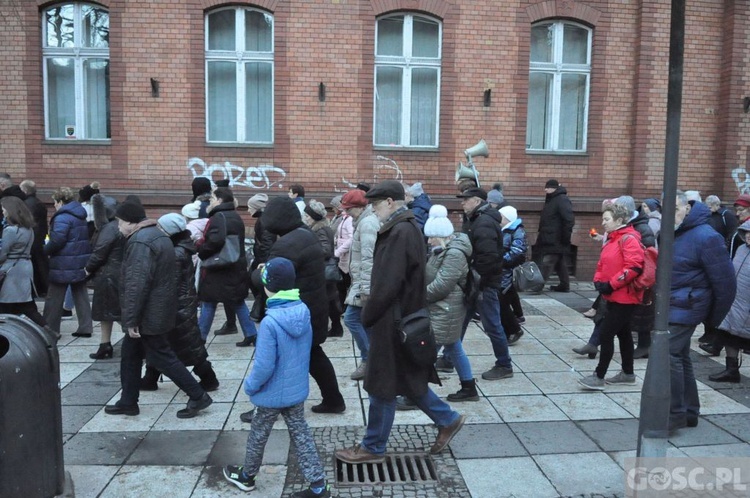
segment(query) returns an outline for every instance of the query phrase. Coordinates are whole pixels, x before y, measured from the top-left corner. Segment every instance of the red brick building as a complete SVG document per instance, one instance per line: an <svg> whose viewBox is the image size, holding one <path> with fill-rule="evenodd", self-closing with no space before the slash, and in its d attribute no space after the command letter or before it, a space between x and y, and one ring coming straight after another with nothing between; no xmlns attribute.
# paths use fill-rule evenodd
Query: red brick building
<svg viewBox="0 0 750 498"><path fill-rule="evenodd" d="M456 208L454 174L463 150L485 138L491 157L475 159L484 187L501 180L507 198L520 210L533 242L547 178L557 178L567 187L578 216L573 242L579 246L578 277L590 278L599 248L586 237L590 227L599 225L600 200L629 192L638 199L660 195L664 154L670 1L581 1L333 0L230 2L190 0L167 2L112 0L95 3L10 0L3 3L0 47L3 63L3 89L0 95L0 152L13 179L34 178L43 194L60 185L79 187L96 179L106 193L138 193L155 214L181 205L188 200L192 176L206 174L217 180L227 176L242 201L259 190L284 193L291 182L305 184L310 198L328 199L352 183L393 178L421 182L434 200ZM747 2L687 0L684 85L679 186L716 194L728 202L750 185L747 175L750 139L750 7Z"/></svg>

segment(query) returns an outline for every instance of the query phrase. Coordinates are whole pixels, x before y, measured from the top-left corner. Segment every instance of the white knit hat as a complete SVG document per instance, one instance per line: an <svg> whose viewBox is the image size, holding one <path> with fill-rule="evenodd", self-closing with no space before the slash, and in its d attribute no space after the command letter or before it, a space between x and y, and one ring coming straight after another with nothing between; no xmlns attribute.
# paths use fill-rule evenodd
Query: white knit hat
<svg viewBox="0 0 750 498"><path fill-rule="evenodd" d="M502 216L503 216L511 223L515 222L518 218L517 210L511 206L506 206L498 210Z"/></svg>
<svg viewBox="0 0 750 498"><path fill-rule="evenodd" d="M448 213L446 208L442 205L437 204L432 206L429 212L429 217L424 227L424 234L428 237L448 237L454 233L454 228L451 222L448 218Z"/></svg>
<svg viewBox="0 0 750 498"><path fill-rule="evenodd" d="M184 217L191 220L199 218L199 214L201 203L201 201L197 200L187 204L182 208L181 212Z"/></svg>

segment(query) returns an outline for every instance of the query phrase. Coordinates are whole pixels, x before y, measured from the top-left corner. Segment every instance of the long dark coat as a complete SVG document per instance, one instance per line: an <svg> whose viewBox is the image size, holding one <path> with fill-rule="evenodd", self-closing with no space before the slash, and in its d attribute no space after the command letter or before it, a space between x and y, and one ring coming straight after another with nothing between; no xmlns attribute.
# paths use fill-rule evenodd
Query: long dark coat
<svg viewBox="0 0 750 498"><path fill-rule="evenodd" d="M197 309L198 303L195 288L195 268L192 257L198 251L191 239L189 230L185 230L170 237L175 247L175 271L177 278L177 311L175 327L170 330L167 337L171 347L182 363L188 366L197 365L205 361L208 355L200 334Z"/></svg>
<svg viewBox="0 0 750 498"><path fill-rule="evenodd" d="M571 202L567 195L567 190L563 187L559 187L552 193L546 195L544 207L540 216L539 233L535 244L543 254L554 254L567 253L570 248L572 232L575 223L575 219Z"/></svg>
<svg viewBox="0 0 750 498"><path fill-rule="evenodd" d="M31 250L31 260L34 271L34 283L37 294L41 296L46 295L48 284L49 262L48 258L44 255L44 248L45 238L48 232L47 209L45 205L37 198L36 194L27 195L24 201L32 215L35 225L33 229L34 233L34 240Z"/></svg>
<svg viewBox="0 0 750 498"><path fill-rule="evenodd" d="M200 301L219 303L217 302L236 303L242 301L248 296L248 279L244 241L245 237L245 228L244 223L236 210L233 202L225 202L214 207L210 213L209 221L206 227L203 241L198 248L199 259L204 260L219 253L226 242L228 235L237 235L239 240L240 257L237 262L227 267L218 269L206 268L201 268L198 296Z"/></svg>
<svg viewBox="0 0 750 498"><path fill-rule="evenodd" d="M86 270L93 278L92 319L99 321L119 321L121 317L119 294L120 277L124 250L127 240L119 231L117 219L107 223L96 233L94 248L86 266Z"/></svg>
<svg viewBox="0 0 750 498"><path fill-rule="evenodd" d="M420 396L426 393L429 382L440 383L434 367L422 367L414 364L403 354L395 323L396 306L400 306L402 317L426 306L425 266L426 249L423 236L412 212L407 210L399 213L380 228L375 246L370 298L365 304L362 314L362 323L370 332L370 349L365 378L364 387L369 394L391 400L397 395Z"/></svg>
<svg viewBox="0 0 750 498"><path fill-rule="evenodd" d="M271 248L268 258L283 257L293 262L296 273L295 285L300 291L300 299L309 307L313 332L313 345L319 345L326 341L328 329L328 302L325 278L325 253L315 234L303 224L299 210L294 201L287 197L277 197L270 200L261 218L266 230L279 236Z"/></svg>

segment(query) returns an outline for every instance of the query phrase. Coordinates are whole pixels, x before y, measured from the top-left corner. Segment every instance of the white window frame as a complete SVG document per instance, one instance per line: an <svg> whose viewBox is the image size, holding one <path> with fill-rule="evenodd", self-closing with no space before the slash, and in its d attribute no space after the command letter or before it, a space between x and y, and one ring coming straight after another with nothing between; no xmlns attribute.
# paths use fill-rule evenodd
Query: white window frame
<svg viewBox="0 0 750 498"><path fill-rule="evenodd" d="M49 140L93 140L105 142L111 141L111 137L103 138L87 137L85 134L87 130L85 88L85 74L83 70L84 62L89 59L103 59L110 60L110 54L109 47L105 48L83 47L83 34L82 7L87 6L98 8L110 12L106 8L98 4L93 4L85 2L63 2L47 7L42 14L42 56L44 98L45 138ZM74 62L75 100L75 137L50 137L48 89L47 60L54 58L72 58ZM74 8L74 47L47 47L47 25L46 12L58 7L72 4ZM106 117L109 123L111 119L111 115Z"/></svg>
<svg viewBox="0 0 750 498"><path fill-rule="evenodd" d="M275 44L275 20L273 15L263 10L244 6L232 6L212 10L205 15L205 38L204 42L205 58L205 134L207 143L218 144L232 144L236 143L249 144L270 145L274 144L275 118L275 64L274 60ZM230 141L210 140L209 133L209 85L208 80L209 76L208 63L217 61L230 62L236 62L237 114L237 141ZM265 62L271 64L271 136L270 141L246 141L247 132L246 125L246 102L245 65L249 62ZM224 10L235 10L235 51L209 50L209 16ZM271 51L265 52L245 51L245 11L258 12L271 19Z"/></svg>
<svg viewBox="0 0 750 498"><path fill-rule="evenodd" d="M404 13L400 13L380 17L376 20L375 55L375 68L373 76L373 145L377 147L402 148L435 149L439 148L440 138L440 115L443 23L438 19L423 15ZM375 142L375 130L377 123L377 70L378 66L402 67L402 108L400 144L379 144ZM412 71L416 68L437 68L437 94L435 132L435 144L426 146L422 145L411 145L411 87ZM392 17L404 17L403 45L404 55L400 57L396 56L377 56L378 38L378 23L382 20ZM422 18L438 24L438 58L413 57L413 22L415 17Z"/></svg>
<svg viewBox="0 0 750 498"><path fill-rule="evenodd" d="M545 141L550 147L542 149L532 149L527 142L526 148L527 152L582 153L587 152L588 121L591 72L591 64L593 29L580 23L568 21L553 21L552 26L554 39L553 61L548 63L530 61L529 76L533 73L553 74L551 107L548 111L549 115L548 125L545 130L546 137ZM560 113L562 76L566 74L586 75L586 81L583 126L583 135L581 149L559 149L559 141ZM577 64L563 63L563 44L564 28L567 24L587 30L588 35L587 48L587 64ZM532 28L543 24L550 24L549 19L535 24Z"/></svg>

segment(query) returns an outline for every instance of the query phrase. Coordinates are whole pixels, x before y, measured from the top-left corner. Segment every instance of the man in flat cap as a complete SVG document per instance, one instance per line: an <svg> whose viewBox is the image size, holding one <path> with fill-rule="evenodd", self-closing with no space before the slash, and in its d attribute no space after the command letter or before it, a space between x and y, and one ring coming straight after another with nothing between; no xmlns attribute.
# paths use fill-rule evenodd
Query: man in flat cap
<svg viewBox="0 0 750 498"><path fill-rule="evenodd" d="M546 281L554 269L559 278L559 285L550 287L550 290L560 292L569 292L569 276L567 268L567 255L570 251L572 231L575 223L575 218L571 202L567 195L567 190L555 179L549 179L544 186L546 195L545 202L540 218L539 231L536 243L536 252L537 262Z"/></svg>
<svg viewBox="0 0 750 498"><path fill-rule="evenodd" d="M424 280L426 248L423 235L415 220L414 214L406 208L404 187L399 181L387 180L375 186L366 195L376 216L383 224L378 233L374 251L370 296L364 305L361 316L363 325L370 330L370 348L363 387L369 394L369 413L366 433L361 443L336 452L337 459L347 463L382 463L385 459L384 455L395 415L396 395L406 395L435 422L439 429L437 440L429 450L435 455L443 450L463 425L465 417L454 411L427 386L429 382L438 383L439 379L433 366L423 367L412 362L402 350L395 320L396 313L406 316L426 306L426 288Z"/></svg>
<svg viewBox="0 0 750 498"><path fill-rule="evenodd" d="M464 225L464 231L468 236L472 245L472 254L470 265L480 276L479 288L481 295L477 302L469 304L463 325L462 339L475 312L479 313L485 332L490 339L496 360L494 366L482 374L484 380L498 380L513 377L513 372L506 334L501 324L498 292L502 287L503 245L502 234L502 218L499 212L487 203L487 194L482 188L474 187L466 190L457 196L461 202L467 221ZM444 358L443 362L450 362L450 358Z"/></svg>

